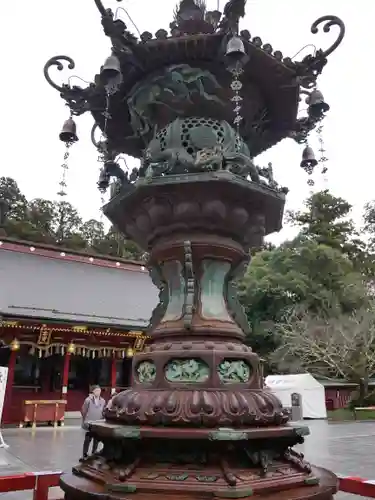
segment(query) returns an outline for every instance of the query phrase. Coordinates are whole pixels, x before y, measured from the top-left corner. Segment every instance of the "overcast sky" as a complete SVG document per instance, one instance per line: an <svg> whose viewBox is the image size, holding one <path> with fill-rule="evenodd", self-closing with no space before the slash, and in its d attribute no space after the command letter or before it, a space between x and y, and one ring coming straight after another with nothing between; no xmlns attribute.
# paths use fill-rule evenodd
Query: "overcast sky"
<svg viewBox="0 0 375 500"><path fill-rule="evenodd" d="M2 76L0 80L2 109L2 143L0 174L14 177L27 197L56 198L61 172L64 148L58 137L63 122L68 116L68 111L58 93L48 85L43 76L43 66L50 57L63 54L71 56L76 61L76 70L52 73L58 82L65 82L74 74L90 82L110 52L110 40L103 35L99 15L93 0L37 0L15 0L6 2L0 17ZM354 204L356 220L360 221L360 212L365 201L375 198L374 124L375 106L372 94L373 80L372 58L375 45L375 2L366 0L316 0L308 2L297 0L247 0L247 15L241 26L282 52L286 56L293 57L305 44L312 43L325 50L337 36L336 28L326 35L321 31L316 35L310 34L310 25L317 18L326 14L335 14L342 18L347 28L346 36L340 47L329 57L329 61L319 81L319 87L331 109L324 122L324 139L327 152L329 170L325 180L318 176L316 186L321 188L325 186ZM90 131L93 121L91 114L76 118L80 141L72 148L68 184L68 200L76 206L84 218L99 218L100 195L96 188L99 166L96 151L90 141ZM272 160L276 178L280 184L289 186L288 208L298 208L309 193L305 174L299 167L303 147L287 139L256 159L260 166ZM154 33L160 28L168 28L176 0L125 0L121 3L111 0L103 0L106 7L116 8L122 5L127 9L141 32L147 30ZM293 234L286 227L275 239L280 240ZM217 0L208 0L208 9L216 9ZM134 30L123 12L119 10L118 15ZM310 143L318 149L314 136ZM307 49L301 53L301 58L308 53ZM221 0L221 10L225 2Z"/></svg>

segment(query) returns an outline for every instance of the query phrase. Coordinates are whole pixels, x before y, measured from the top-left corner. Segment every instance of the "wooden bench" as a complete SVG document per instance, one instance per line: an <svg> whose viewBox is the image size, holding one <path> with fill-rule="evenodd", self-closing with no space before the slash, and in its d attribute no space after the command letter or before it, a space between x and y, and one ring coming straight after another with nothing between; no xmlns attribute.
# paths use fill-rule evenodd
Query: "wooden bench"
<svg viewBox="0 0 375 500"><path fill-rule="evenodd" d="M375 412L375 406L370 406L368 407L355 407L354 410L354 417L356 421L357 419L357 412L362 411L370 411Z"/></svg>
<svg viewBox="0 0 375 500"><path fill-rule="evenodd" d="M19 425L21 428L26 424L31 424L34 429L38 423L53 423L54 427L60 426L64 425L65 407L67 402L64 400L26 400L23 404L23 419Z"/></svg>

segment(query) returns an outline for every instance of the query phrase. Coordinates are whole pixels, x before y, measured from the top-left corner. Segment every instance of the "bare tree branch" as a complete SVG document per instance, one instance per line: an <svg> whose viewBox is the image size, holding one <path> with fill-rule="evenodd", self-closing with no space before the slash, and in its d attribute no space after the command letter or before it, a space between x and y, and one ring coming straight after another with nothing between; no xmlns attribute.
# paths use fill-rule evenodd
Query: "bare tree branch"
<svg viewBox="0 0 375 500"><path fill-rule="evenodd" d="M370 308L358 310L354 315L341 315L335 318L323 319L299 310L292 310L283 323L275 325L282 344L273 355L273 360L286 364L293 362L297 359L303 368L322 376L338 377L356 381L368 378L375 373L375 309L372 305Z"/></svg>

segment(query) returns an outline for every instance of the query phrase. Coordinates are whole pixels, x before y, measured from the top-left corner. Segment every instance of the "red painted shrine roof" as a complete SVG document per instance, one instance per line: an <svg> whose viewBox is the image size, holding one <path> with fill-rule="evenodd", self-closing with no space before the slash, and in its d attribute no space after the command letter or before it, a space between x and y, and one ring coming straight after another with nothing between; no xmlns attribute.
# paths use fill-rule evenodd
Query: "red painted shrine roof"
<svg viewBox="0 0 375 500"><path fill-rule="evenodd" d="M147 270L141 263L97 255L71 251L46 245L42 245L2 238L0 242L0 315L11 317L22 317L95 324L142 329L146 327L157 302L158 291L149 277Z"/></svg>

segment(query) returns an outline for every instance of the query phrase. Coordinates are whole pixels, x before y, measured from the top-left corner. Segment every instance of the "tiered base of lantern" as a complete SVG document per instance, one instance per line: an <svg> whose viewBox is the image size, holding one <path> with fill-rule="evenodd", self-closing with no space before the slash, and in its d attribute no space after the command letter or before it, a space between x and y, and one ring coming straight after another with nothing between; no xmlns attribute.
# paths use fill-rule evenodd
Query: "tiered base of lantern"
<svg viewBox="0 0 375 500"><path fill-rule="evenodd" d="M163 496L178 499L231 498L249 498L253 496L261 496L266 499L331 499L337 488L337 477L322 468L311 467L305 460L303 456L292 449L293 445L303 442L303 436L309 432L306 427L290 426L232 429L228 428L208 429L167 428L142 426L138 427L105 422L92 424L91 432L102 440L104 446L101 452L86 459L73 469L73 473L64 474L61 479L61 486L65 492L65 500L104 498L119 499L155 499Z"/></svg>
<svg viewBox="0 0 375 500"><path fill-rule="evenodd" d="M271 391L264 389L259 357L247 346L233 339L223 341L214 336L215 324L211 322L211 340L200 339L194 330L195 336L192 341L176 331L172 340L160 340L146 347L144 352L136 354L133 359L132 374L133 386L123 391L114 398L111 409L106 411L107 420L118 424L150 426L164 426L206 428L282 425L287 423L289 417L278 399Z"/></svg>
<svg viewBox="0 0 375 500"><path fill-rule="evenodd" d="M271 425L279 425L287 422L289 418L288 414L282 408L279 400L269 391L250 389L227 390L218 388L201 390L197 389L177 389L167 388L160 390L131 388L121 393L117 398L116 404L121 403L121 410L115 409L107 413L107 419L111 420L111 412L114 417L117 411L117 418L112 419L132 425L139 425L188 426L196 428L205 427L211 428L222 427L235 427L252 426L263 427Z"/></svg>
<svg viewBox="0 0 375 500"><path fill-rule="evenodd" d="M308 498L327 500L336 492L336 476L322 469L313 468L292 448L302 442L308 428L287 426L288 416L277 398L264 388L260 359L244 342L247 321L237 299L234 281L248 261L249 248L260 245L263 236L280 228L285 196L269 187L250 182L227 171L165 176L148 180L124 189L105 207L105 212L116 226L140 245L150 250L149 265L151 277L160 290L160 301L153 313L149 330L152 340L143 352L134 356L132 367L132 387L116 396L104 422L92 423L90 431L103 445L102 452L83 460L71 473L62 475L61 484L66 500L85 499L159 499L163 496L176 499L249 498L253 495L284 500Z"/></svg>

